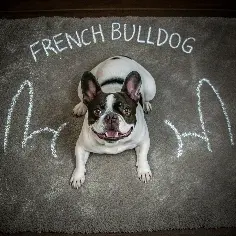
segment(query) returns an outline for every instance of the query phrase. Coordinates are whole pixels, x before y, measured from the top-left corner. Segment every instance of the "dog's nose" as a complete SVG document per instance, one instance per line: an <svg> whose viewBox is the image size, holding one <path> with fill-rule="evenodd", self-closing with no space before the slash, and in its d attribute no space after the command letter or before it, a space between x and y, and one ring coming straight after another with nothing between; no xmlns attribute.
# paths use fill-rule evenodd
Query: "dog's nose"
<svg viewBox="0 0 236 236"><path fill-rule="evenodd" d="M107 125L107 128L110 129L117 129L118 125L119 127L119 122L118 115L114 113L110 113L106 115L104 119Z"/></svg>
<svg viewBox="0 0 236 236"><path fill-rule="evenodd" d="M106 115L104 119L105 119L105 121L110 123L114 122L118 120L118 115L114 113L110 113Z"/></svg>

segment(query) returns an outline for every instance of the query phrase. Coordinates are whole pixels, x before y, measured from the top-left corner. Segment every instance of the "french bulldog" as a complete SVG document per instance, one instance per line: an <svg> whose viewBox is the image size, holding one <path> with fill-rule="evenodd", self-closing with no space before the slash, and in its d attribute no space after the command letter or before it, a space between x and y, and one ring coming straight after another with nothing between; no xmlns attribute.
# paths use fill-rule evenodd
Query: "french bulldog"
<svg viewBox="0 0 236 236"><path fill-rule="evenodd" d="M135 149L137 158L136 164L138 176L140 180L146 183L151 179L152 175L147 158L150 145L149 131L144 116L144 112L149 112L152 108L150 101L154 98L156 91L156 87L154 79L150 73L142 66L134 60L128 57L122 56L116 56L107 59L99 64L93 69L84 73L78 87L78 95L81 101L72 111L78 116L86 115L85 117L80 135L77 141L75 149L76 162L76 166L71 177L70 182L73 187L78 189L84 183L86 170L85 166L90 153L109 154L116 154L124 151L128 149Z"/></svg>

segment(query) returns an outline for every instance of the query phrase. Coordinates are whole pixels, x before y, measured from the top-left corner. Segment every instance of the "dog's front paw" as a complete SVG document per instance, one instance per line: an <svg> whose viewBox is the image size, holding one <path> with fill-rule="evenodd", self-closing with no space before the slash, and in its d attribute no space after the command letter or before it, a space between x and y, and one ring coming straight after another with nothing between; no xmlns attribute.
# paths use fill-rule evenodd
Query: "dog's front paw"
<svg viewBox="0 0 236 236"><path fill-rule="evenodd" d="M75 169L70 180L70 182L73 188L77 188L77 190L80 186L81 187L85 180L85 171L80 171L82 170Z"/></svg>
<svg viewBox="0 0 236 236"><path fill-rule="evenodd" d="M73 114L78 116L82 116L86 113L87 109L87 106L82 102L81 102L75 106L73 110Z"/></svg>
<svg viewBox="0 0 236 236"><path fill-rule="evenodd" d="M144 105L143 109L145 113L149 113L152 109L152 106L150 102L145 102Z"/></svg>
<svg viewBox="0 0 236 236"><path fill-rule="evenodd" d="M137 170L139 179L145 183L146 183L151 180L152 176L152 174L149 166L148 164L144 166L138 166Z"/></svg>

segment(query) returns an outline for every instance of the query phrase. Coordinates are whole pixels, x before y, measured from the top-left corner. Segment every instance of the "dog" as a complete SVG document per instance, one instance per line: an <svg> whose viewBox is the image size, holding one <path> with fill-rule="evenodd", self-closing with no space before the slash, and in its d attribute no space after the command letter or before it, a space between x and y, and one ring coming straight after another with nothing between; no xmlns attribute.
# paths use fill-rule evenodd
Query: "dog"
<svg viewBox="0 0 236 236"><path fill-rule="evenodd" d="M147 158L150 145L149 131L144 116L144 112L148 113L152 108L150 102L154 97L156 93L156 86L155 81L151 74L142 66L134 60L125 56L115 56L105 60L99 64L93 69L84 73L78 87L78 95L81 101L73 110L74 114L78 116L85 116L81 132L75 146L76 166L70 180L72 187L78 189L84 183L86 170L85 166L90 153L109 154L116 154L129 149L135 149L137 158L136 164L138 176L140 180L146 183L151 179L152 175Z"/></svg>

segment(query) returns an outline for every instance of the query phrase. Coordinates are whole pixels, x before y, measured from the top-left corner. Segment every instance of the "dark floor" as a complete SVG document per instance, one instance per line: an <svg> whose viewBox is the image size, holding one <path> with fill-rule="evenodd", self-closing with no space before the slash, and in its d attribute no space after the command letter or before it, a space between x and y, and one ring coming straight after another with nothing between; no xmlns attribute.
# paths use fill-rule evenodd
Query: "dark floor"
<svg viewBox="0 0 236 236"><path fill-rule="evenodd" d="M110 234L106 233L102 234L72 234L75 236L80 236L84 235L91 236L227 236L225 235L230 236L236 235L236 228L222 228L218 229L207 229L187 230L177 230L165 231L153 232L133 233L118 233ZM68 236L68 234L60 233L35 233L25 232L27 233L7 234L0 233L0 236L4 236L8 235L13 236L41 236Z"/></svg>
<svg viewBox="0 0 236 236"><path fill-rule="evenodd" d="M44 0L20 0L22 1L14 0L2 0L0 6L0 17L16 18L20 18L40 16L56 16L84 17L113 16L155 16L213 16L236 17L236 6L235 1L223 0L193 0L189 1L179 0L173 0L169 1L163 0L148 0L144 1L136 0L105 0L101 1L95 0L51 0L46 1Z"/></svg>
<svg viewBox="0 0 236 236"><path fill-rule="evenodd" d="M170 1L162 0L157 1L153 0L140 1L136 0L122 0L118 1L106 0L101 1L93 0L73 0L69 1L65 0L50 0L46 1L40 0L23 0L19 1L15 0L10 0L6 1L1 1L0 8L0 18L25 18L43 16L56 16L79 17L77 18L88 17L115 16L153 16L157 17L168 16L203 16L226 17L236 17L236 5L234 1L218 0L203 0L193 1L175 0ZM222 228L218 229L207 229L185 230L162 231L149 233L135 233L129 234L125 233L121 234L86 234L89 236L103 236L107 235L112 236L160 236L175 236L186 235L203 236L236 235L236 228ZM41 233L42 236L54 236L56 235L65 236L68 234L58 233ZM28 233L11 234L24 236L35 235L40 235L37 233ZM0 236L7 235L7 234L0 233ZM77 236L83 234L73 234Z"/></svg>

